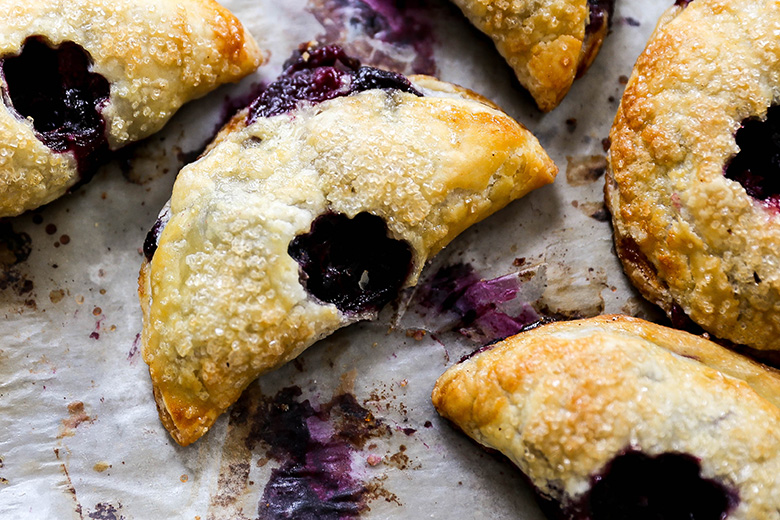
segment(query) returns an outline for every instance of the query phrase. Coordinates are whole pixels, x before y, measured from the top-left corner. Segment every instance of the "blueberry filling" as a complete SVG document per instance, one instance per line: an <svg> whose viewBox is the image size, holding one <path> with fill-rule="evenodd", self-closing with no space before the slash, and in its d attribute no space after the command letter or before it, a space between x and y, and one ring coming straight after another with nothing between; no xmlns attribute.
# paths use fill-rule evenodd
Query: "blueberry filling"
<svg viewBox="0 0 780 520"><path fill-rule="evenodd" d="M340 311L347 313L375 312L394 299L411 271L412 253L408 243L388 237L388 228L381 218L364 211L351 219L343 214L329 213L319 216L313 223L309 232L297 236L289 243L288 254L300 265L301 281L308 292L321 301L334 304Z"/></svg>
<svg viewBox="0 0 780 520"><path fill-rule="evenodd" d="M679 453L666 453L652 457L636 450L629 449L612 460L601 474L594 478L591 490L580 503L569 507L563 518L580 520L723 520L739 501L737 493L713 480L702 478L699 460L691 455Z"/></svg>
<svg viewBox="0 0 780 520"><path fill-rule="evenodd" d="M146 235L143 246L143 250L145 257L148 262L151 262L158 247L159 239L160 235L170 219L170 211L167 205L160 214L152 227Z"/></svg>
<svg viewBox="0 0 780 520"><path fill-rule="evenodd" d="M580 78L587 70L595 58L598 52L611 24L614 8L615 0L588 0L589 18L585 31L585 36L576 78Z"/></svg>
<svg viewBox="0 0 780 520"><path fill-rule="evenodd" d="M285 70L279 78L265 89L263 93L250 104L247 125L262 117L269 117L289 112L295 108L301 100L316 103L362 91L374 89L397 90L422 96L405 77L399 74L360 65L359 60L350 57L337 45L310 48L302 47L284 65Z"/></svg>
<svg viewBox="0 0 780 520"><path fill-rule="evenodd" d="M615 0L588 0L589 14L589 21L586 27L586 34L593 34L599 32L605 24L611 24L612 17L614 12L614 8Z"/></svg>
<svg viewBox="0 0 780 520"><path fill-rule="evenodd" d="M77 160L80 174L85 177L92 173L107 150L107 142L105 136L105 123L99 111L108 101L110 89L108 81L98 74L90 72L91 58L85 50L73 42L64 42L56 47L50 47L39 35L26 39L20 55L2 58L0 65L5 82L4 97L5 103L23 118L31 119L38 138L48 147L56 152L72 152Z"/></svg>
<svg viewBox="0 0 780 520"><path fill-rule="evenodd" d="M676 0L675 4L676 6L687 7L687 5L691 3L694 0Z"/></svg>
<svg viewBox="0 0 780 520"><path fill-rule="evenodd" d="M736 134L736 143L740 149L739 153L730 160L726 167L725 176L730 179L740 183L749 195L755 199L775 204L780 203L780 105L768 108L766 120L762 121L754 118L745 119Z"/></svg>

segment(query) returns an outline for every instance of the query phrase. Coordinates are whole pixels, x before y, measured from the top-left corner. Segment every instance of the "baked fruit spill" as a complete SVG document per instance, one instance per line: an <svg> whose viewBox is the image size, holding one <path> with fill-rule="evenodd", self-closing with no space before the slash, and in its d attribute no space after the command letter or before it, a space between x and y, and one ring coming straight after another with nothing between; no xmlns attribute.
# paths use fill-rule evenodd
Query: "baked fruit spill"
<svg viewBox="0 0 780 520"><path fill-rule="evenodd" d="M697 336L627 316L601 316L595 318L543 325L502 341L449 368L438 380L431 396L440 414L483 446L502 452L521 470L538 493L543 510L550 518L570 520L706 520L776 518L780 507L780 485L776 478L780 465L780 373Z"/></svg>
<svg viewBox="0 0 780 520"><path fill-rule="evenodd" d="M100 113L109 96L109 85L105 78L91 71L92 60L83 48L72 42L64 42L55 48L51 47L40 36L26 39L20 55L0 60L0 69L4 78L10 105L21 117L30 119L41 140L55 152L71 152L75 155L81 176L89 175L99 159L99 155L106 150L105 123Z"/></svg>
<svg viewBox="0 0 780 520"><path fill-rule="evenodd" d="M351 322L372 318L404 288L415 285L425 262L469 226L530 191L552 181L558 171L535 138L523 127L478 94L427 76L404 76L363 66L338 48L307 44L297 51L278 80L229 122L198 161L185 167L177 177L170 203L147 237L138 289L144 316L143 346L162 423L182 446L199 439L255 378L289 361L318 340Z"/></svg>
<svg viewBox="0 0 780 520"><path fill-rule="evenodd" d="M269 117L287 112L294 109L301 100L315 103L371 89L392 89L420 95L403 75L371 67L361 66L359 61L346 55L342 48L334 45L298 50L284 65L284 73L263 91L261 95L250 104L247 124L250 124L260 117Z"/></svg>

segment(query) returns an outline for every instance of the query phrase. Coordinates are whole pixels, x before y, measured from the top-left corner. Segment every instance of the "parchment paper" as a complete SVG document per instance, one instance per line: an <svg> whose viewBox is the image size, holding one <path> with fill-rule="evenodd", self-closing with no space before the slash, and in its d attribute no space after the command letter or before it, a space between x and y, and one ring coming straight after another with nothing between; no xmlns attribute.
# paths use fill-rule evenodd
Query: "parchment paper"
<svg viewBox="0 0 780 520"><path fill-rule="evenodd" d="M274 78L294 47L313 38L348 38L361 59L399 67L404 72L433 67L440 78L464 85L494 100L535 133L561 170L558 179L462 234L425 269L428 281L447 266L464 265L483 280L521 273L520 291L508 307L529 305L541 315L572 317L614 312L658 318L627 282L612 249L611 230L602 205L604 143L627 77L668 0L618 0L612 30L593 66L552 114L540 114L488 40L469 25L458 10L443 0L431 0L408 15L419 25L411 44L387 28L372 44L358 18L329 19L328 8L350 2L293 0L224 0L270 54L268 63L255 75L184 107L161 133L125 151L84 187L41 209L0 224L0 493L0 519L190 519L267 518L282 507L279 484L295 465L313 467L325 456L331 475L309 474L309 489L317 489L317 479L330 478L345 496L331 495L323 509L341 501L346 509L288 510L292 518L543 518L525 482L511 465L477 446L438 417L428 398L435 380L446 368L480 345L480 334L459 327L456 316L442 315L424 304L420 289L408 292L376 321L348 327L315 345L298 360L259 380L204 438L188 448L178 447L160 424L152 398L150 380L139 351L140 312L135 289L144 236L168 197L178 168L200 151L229 111L231 102ZM296 406L308 436L301 455L260 433L269 413L291 406Z"/></svg>

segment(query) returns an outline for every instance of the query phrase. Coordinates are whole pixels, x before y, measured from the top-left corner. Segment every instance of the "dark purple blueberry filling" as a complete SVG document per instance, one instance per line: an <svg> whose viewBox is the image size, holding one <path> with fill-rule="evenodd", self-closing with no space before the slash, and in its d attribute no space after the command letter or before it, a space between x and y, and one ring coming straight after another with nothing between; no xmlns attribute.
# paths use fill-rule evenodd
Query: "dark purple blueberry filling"
<svg viewBox="0 0 780 520"><path fill-rule="evenodd" d="M718 482L700 477L701 467L698 458L682 453L666 453L652 457L636 450L629 449L612 460L601 474L593 478L592 488L580 503L567 507L561 518L576 520L723 520L739 501L737 493Z"/></svg>
<svg viewBox="0 0 780 520"><path fill-rule="evenodd" d="M6 104L22 117L31 119L39 139L55 152L73 152L78 162L79 171L84 178L92 173L107 150L104 121L99 111L108 101L110 89L108 81L100 75L89 71L92 62L88 53L74 42L64 42L53 48L37 35L25 40L21 54L0 60L0 66L5 82L4 99Z"/></svg>
<svg viewBox="0 0 780 520"><path fill-rule="evenodd" d="M588 25L586 27L586 34L592 34L596 33L606 24L611 24L614 11L615 0L588 0L589 12L590 13Z"/></svg>
<svg viewBox="0 0 780 520"><path fill-rule="evenodd" d="M687 5L691 3L694 0L676 0L675 4L676 6L687 7Z"/></svg>
<svg viewBox="0 0 780 520"><path fill-rule="evenodd" d="M337 45L299 49L285 64L285 70L279 78L271 84L250 104L247 125L262 117L269 117L289 112L294 109L300 101L318 103L341 96L372 89L398 90L422 96L405 77L399 74L360 65L359 60L350 57Z"/></svg>
<svg viewBox="0 0 780 520"><path fill-rule="evenodd" d="M740 149L739 153L730 160L726 167L725 176L730 179L740 183L751 197L775 205L780 204L780 106L773 106L768 109L766 120L762 121L754 118L745 119L736 134L736 143Z"/></svg>
<svg viewBox="0 0 780 520"><path fill-rule="evenodd" d="M154 255L157 249L160 235L170 219L170 211L167 205L160 214L152 227L146 235L143 246L143 250L145 257L148 262L151 262Z"/></svg>
<svg viewBox="0 0 780 520"><path fill-rule="evenodd" d="M404 241L389 238L386 224L380 217L364 212L351 219L344 214L328 213L317 218L308 233L296 236L289 244L288 253L300 266L302 282L308 292L321 301L334 304L341 311L347 313L358 313L378 311L395 297L412 270L412 255L410 245Z"/></svg>

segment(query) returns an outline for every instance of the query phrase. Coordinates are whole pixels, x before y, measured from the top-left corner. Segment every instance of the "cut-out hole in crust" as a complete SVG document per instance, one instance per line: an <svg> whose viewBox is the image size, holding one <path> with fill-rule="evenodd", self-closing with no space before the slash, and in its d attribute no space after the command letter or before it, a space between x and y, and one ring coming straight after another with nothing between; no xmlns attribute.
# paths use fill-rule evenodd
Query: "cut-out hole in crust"
<svg viewBox="0 0 780 520"><path fill-rule="evenodd" d="M721 520L740 502L736 492L713 480L701 477L701 466L698 458L682 453L667 453L651 456L630 448L612 460L601 474L594 478L592 488L581 502L569 508L564 518L575 520Z"/></svg>
<svg viewBox="0 0 780 520"><path fill-rule="evenodd" d="M32 36L25 41L21 54L0 60L0 67L5 81L4 96L6 104L22 117L31 120L38 137L46 146L56 152L72 152L77 159L80 175L86 176L93 172L107 148L105 133L105 122L99 112L108 101L110 90L108 81L100 75L90 71L91 59L88 53L76 43L64 42L55 47L51 46L40 36Z"/></svg>
<svg viewBox="0 0 780 520"><path fill-rule="evenodd" d="M750 196L771 206L780 208L780 106L773 106L768 109L766 119L762 121L755 118L750 118L743 121L741 127L736 134L736 143L740 149L739 153L727 163L725 171L726 177L740 183Z"/></svg>
<svg viewBox="0 0 780 520"><path fill-rule="evenodd" d="M412 270L412 252L408 243L388 237L388 228L381 218L364 211L351 219L344 214L328 213L315 219L309 232L296 236L289 244L288 253L300 266L302 282L308 292L321 301L333 304L343 313L354 313L375 312L394 299Z"/></svg>
<svg viewBox="0 0 780 520"><path fill-rule="evenodd" d="M361 65L358 59L347 56L343 49L335 45L319 47L301 47L285 64L285 71L250 104L247 124L251 124L259 118L275 116L295 109L299 102L304 101L315 104L331 99L373 89L398 90L422 96L405 77L399 74Z"/></svg>

